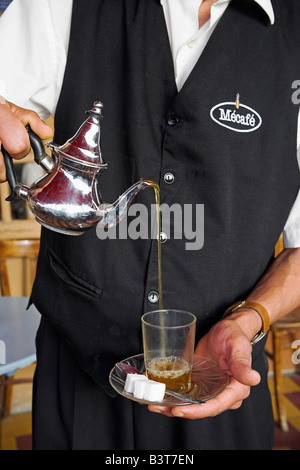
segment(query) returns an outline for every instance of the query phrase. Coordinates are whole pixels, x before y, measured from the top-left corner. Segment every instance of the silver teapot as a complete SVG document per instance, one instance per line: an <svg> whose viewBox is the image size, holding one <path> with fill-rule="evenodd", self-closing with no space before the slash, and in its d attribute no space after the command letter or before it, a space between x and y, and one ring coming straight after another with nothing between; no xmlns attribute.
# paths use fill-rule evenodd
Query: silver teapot
<svg viewBox="0 0 300 470"><path fill-rule="evenodd" d="M7 198L8 202L18 198L26 200L31 211L39 223L48 228L57 232L69 235L80 235L95 225L108 228L118 224L126 212L131 202L140 190L153 186L151 181L142 179L129 188L113 204L104 204L98 187L99 183L99 177L108 165L103 161L100 145L100 124L103 106L101 102L95 102L92 110L87 111L88 117L80 127L75 135L61 146L51 143L46 144L52 151L52 156L48 155L40 138L27 126L29 136L34 155L34 160L47 172L30 187L18 182L12 160L6 150L2 147L6 168L7 178L12 194Z"/></svg>

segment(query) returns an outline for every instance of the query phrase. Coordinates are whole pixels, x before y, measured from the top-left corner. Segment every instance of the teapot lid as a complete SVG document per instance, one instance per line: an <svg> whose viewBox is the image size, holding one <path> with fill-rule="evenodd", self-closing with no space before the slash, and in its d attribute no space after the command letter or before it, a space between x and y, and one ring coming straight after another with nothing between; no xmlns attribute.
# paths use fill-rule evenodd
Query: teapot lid
<svg viewBox="0 0 300 470"><path fill-rule="evenodd" d="M90 116L80 127L74 136L61 146L53 146L55 150L62 154L66 158L76 162L77 163L82 163L89 166L98 167L103 165L107 166L102 157L100 145L100 136L101 132L100 127L100 121L102 118L102 111L103 105L101 101L96 101L92 110L86 112Z"/></svg>

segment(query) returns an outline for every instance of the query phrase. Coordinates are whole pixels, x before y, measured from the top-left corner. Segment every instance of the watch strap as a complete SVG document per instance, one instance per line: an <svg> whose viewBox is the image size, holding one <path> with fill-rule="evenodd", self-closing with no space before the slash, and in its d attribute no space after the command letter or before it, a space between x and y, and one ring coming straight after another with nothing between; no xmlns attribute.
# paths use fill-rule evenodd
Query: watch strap
<svg viewBox="0 0 300 470"><path fill-rule="evenodd" d="M228 316L241 308L248 308L254 310L258 313L261 318L262 322L262 326L261 330L257 333L251 341L251 344L254 345L263 338L268 331L270 327L270 318L268 313L266 309L260 304L256 302L248 301L237 301L231 306L226 310L222 318L224 318Z"/></svg>

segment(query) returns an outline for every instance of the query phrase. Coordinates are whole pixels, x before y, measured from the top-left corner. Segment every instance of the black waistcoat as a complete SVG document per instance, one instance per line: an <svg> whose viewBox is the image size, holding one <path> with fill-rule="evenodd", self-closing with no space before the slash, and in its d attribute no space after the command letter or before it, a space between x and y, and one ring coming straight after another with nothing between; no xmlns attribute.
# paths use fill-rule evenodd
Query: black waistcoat
<svg viewBox="0 0 300 470"><path fill-rule="evenodd" d="M273 256L273 249L287 219L299 186L299 175L296 158L297 107L291 101L291 84L300 74L300 7L299 0L274 0L276 23L272 27L265 12L252 0L233 0L215 30L203 54L180 92L176 91L171 54L162 7L158 0L75 0L67 67L56 114L56 143L62 143L72 136L85 117L84 113L96 99L104 103L101 144L104 158L110 167L101 178L101 193L106 202L112 202L128 187L142 177L160 183L161 202L168 204L204 204L204 246L198 250L185 250L185 240L168 239L162 246L162 273L165 307L185 309L197 315L199 336L217 320L226 307L236 300L244 298L261 277ZM32 298L40 312L48 318L72 347L82 366L96 381L109 390L108 371L115 361L141 352L140 314L159 306L148 301L148 293L157 290L157 242L152 240L98 240L95 228L80 237L71 237L43 229L37 275ZM138 195L135 201L149 206L154 203L154 193L149 188ZM240 93L241 108L223 104L234 101ZM175 177L171 184L163 179L167 172ZM250 116L242 118L235 116L250 112Z"/></svg>

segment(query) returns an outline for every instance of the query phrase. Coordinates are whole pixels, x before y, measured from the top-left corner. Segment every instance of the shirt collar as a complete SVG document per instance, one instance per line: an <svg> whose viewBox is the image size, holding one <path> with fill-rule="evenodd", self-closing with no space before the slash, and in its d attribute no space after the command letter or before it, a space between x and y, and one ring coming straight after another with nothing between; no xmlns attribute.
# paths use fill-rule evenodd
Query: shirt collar
<svg viewBox="0 0 300 470"><path fill-rule="evenodd" d="M273 25L275 21L275 17L273 8L271 0L254 0L257 4L261 6L261 8L265 11L268 16L270 20L270 23Z"/></svg>
<svg viewBox="0 0 300 470"><path fill-rule="evenodd" d="M268 16L270 20L270 23L273 25L275 21L275 17L273 8L271 0L254 0L266 13ZM165 0L160 0L160 3L163 4ZM229 3L230 0L228 0Z"/></svg>

